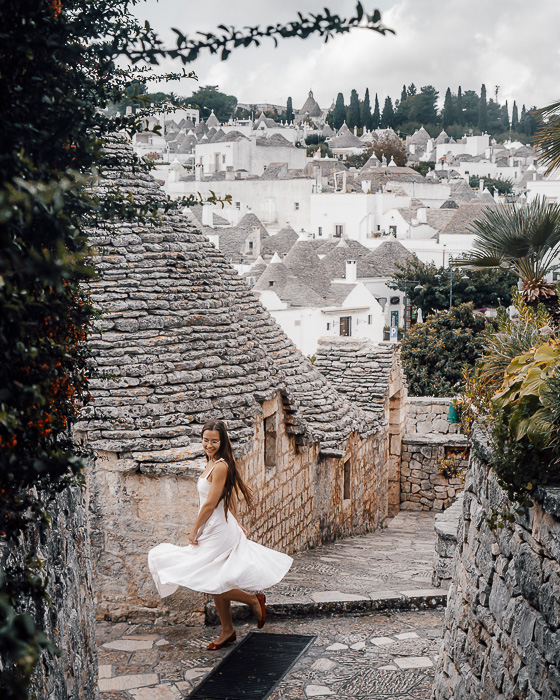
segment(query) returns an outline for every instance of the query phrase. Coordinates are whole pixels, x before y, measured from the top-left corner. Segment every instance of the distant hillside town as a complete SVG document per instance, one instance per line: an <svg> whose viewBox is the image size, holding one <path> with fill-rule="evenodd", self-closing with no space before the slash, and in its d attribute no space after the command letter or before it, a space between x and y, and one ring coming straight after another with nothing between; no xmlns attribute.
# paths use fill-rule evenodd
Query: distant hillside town
<svg viewBox="0 0 560 700"><path fill-rule="evenodd" d="M402 328L405 322L406 294L387 285L398 268L414 256L426 263L447 266L452 258L470 251L474 237L468 227L485 209L506 201L526 202L544 194L554 200L560 197L560 180L545 175L531 146L517 139L498 142L485 133L454 138L442 129L435 138L422 126L404 139L392 128L350 128L345 121L335 130L326 120L334 107L320 107L311 90L301 109L293 109L292 120L275 121L262 112L253 117L220 122L213 111L202 121L197 110L187 107L155 116L147 131L134 136L135 153L154 162L154 174L169 197L200 196L201 202L212 194L231 197L231 204L200 204L191 210L209 240L223 252L284 330L305 354L313 355L322 336L349 336L382 340L391 328Z"/></svg>

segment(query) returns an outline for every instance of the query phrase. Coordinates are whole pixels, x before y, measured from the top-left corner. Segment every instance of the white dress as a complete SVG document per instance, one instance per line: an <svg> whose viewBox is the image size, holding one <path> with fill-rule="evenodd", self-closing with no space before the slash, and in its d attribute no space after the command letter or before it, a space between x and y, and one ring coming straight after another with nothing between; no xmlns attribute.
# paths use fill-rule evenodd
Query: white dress
<svg viewBox="0 0 560 700"><path fill-rule="evenodd" d="M289 556L248 540L236 519L229 511L226 521L223 501L220 501L209 518L199 532L198 545L178 546L168 543L161 543L148 552L148 565L161 598L172 594L181 586L197 591L212 594L220 594L236 588L252 591L258 591L274 585L284 577L294 560ZM198 478L199 510L207 499L210 489L210 483L207 478L212 472L213 466L207 476Z"/></svg>

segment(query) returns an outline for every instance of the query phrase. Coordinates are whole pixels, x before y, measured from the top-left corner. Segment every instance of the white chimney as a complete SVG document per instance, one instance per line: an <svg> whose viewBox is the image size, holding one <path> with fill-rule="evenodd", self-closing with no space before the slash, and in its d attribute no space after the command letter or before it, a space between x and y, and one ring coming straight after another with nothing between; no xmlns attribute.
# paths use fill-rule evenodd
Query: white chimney
<svg viewBox="0 0 560 700"><path fill-rule="evenodd" d="M480 178L479 183L479 188L481 194L484 190L485 184L485 180L482 178Z"/></svg>
<svg viewBox="0 0 560 700"><path fill-rule="evenodd" d="M423 207L417 209L416 216L417 220L421 223L427 223L427 208Z"/></svg>
<svg viewBox="0 0 560 700"><path fill-rule="evenodd" d="M213 215L212 208L207 205L202 205L202 224L205 226L213 227Z"/></svg>
<svg viewBox="0 0 560 700"><path fill-rule="evenodd" d="M346 260L346 270L345 279L347 283L357 283L357 260Z"/></svg>

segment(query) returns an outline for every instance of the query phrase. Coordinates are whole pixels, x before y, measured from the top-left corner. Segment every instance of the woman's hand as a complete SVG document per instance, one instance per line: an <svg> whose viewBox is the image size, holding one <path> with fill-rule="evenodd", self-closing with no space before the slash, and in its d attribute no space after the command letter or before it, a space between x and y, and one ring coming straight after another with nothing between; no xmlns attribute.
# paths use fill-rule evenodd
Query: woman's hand
<svg viewBox="0 0 560 700"><path fill-rule="evenodd" d="M198 532L194 530L189 534L188 539L189 544L194 545L194 546L198 545Z"/></svg>

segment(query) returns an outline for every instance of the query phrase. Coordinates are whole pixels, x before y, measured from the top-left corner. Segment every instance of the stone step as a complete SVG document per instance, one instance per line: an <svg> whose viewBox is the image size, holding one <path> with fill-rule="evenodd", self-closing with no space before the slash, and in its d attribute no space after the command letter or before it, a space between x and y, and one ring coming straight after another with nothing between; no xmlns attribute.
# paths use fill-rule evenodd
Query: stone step
<svg viewBox="0 0 560 700"><path fill-rule="evenodd" d="M375 592L371 595L351 594L338 591L315 592L305 599L285 601L281 601L271 596L267 599L267 618L285 619L363 613L384 610L425 610L447 605L447 591L439 588L430 588L404 591ZM252 612L248 606L233 602L232 607L233 620L242 621L252 619ZM214 603L207 603L205 611L205 620L207 625L215 625L220 623Z"/></svg>

